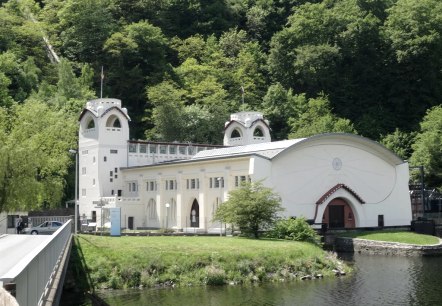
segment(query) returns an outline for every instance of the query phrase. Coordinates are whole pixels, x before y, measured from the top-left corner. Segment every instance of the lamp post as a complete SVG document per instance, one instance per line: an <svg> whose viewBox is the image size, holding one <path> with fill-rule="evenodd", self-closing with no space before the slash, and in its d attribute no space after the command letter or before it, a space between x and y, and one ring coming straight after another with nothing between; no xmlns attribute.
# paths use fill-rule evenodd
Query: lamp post
<svg viewBox="0 0 442 306"><path fill-rule="evenodd" d="M168 218L169 214L168 212L170 205L171 204L167 203L165 204L166 210L166 232L168 228Z"/></svg>
<svg viewBox="0 0 442 306"><path fill-rule="evenodd" d="M418 166L411 166L408 168L413 169L419 169L420 175L420 179L421 183L420 187L421 191L421 194L422 206L425 213L426 206L425 199L425 194L424 196L425 191L424 178L424 166L422 165Z"/></svg>
<svg viewBox="0 0 442 306"><path fill-rule="evenodd" d="M74 234L77 234L77 222L78 224L77 216L78 212L77 211L78 193L78 153L76 150L70 149L68 153L75 154L76 161L75 168L75 191L74 210L74 219L75 217L74 226Z"/></svg>
<svg viewBox="0 0 442 306"><path fill-rule="evenodd" d="M217 209L219 208L222 202L221 197L222 199L222 188L221 190L222 177L217 177L216 179L218 182L218 186L220 190L220 194L219 201ZM222 237L222 221L220 221L220 237Z"/></svg>

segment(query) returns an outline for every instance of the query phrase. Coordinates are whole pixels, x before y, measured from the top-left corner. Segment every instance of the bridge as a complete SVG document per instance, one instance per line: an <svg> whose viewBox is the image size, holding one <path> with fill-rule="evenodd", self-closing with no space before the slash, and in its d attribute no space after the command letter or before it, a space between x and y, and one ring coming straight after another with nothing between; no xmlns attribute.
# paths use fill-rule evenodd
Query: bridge
<svg viewBox="0 0 442 306"><path fill-rule="evenodd" d="M14 296L18 305L22 306L31 305L45 306L58 305L60 298L71 247L72 239L72 222L70 219L52 235L0 235L0 288L4 288Z"/></svg>

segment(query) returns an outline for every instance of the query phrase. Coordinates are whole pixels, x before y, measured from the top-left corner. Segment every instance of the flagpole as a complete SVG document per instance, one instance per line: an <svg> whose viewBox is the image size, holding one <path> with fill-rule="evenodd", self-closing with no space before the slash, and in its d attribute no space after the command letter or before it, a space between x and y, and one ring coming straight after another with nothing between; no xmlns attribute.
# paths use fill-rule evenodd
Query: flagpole
<svg viewBox="0 0 442 306"><path fill-rule="evenodd" d="M101 79L100 94L100 98L102 98L103 94L103 81L104 77L103 66L101 68Z"/></svg>

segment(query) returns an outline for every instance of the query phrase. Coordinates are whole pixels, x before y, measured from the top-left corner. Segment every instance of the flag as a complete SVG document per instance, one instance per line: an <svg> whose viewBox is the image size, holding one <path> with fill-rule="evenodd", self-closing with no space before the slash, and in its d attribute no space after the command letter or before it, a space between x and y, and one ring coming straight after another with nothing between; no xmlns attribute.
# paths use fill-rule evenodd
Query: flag
<svg viewBox="0 0 442 306"><path fill-rule="evenodd" d="M103 67L102 65L101 74L101 80L105 79L104 78L104 72Z"/></svg>

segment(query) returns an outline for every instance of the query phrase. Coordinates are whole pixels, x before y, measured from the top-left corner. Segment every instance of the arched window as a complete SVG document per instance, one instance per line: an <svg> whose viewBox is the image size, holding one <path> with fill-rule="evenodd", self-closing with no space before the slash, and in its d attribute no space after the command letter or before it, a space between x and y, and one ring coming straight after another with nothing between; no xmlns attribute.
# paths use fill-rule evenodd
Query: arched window
<svg viewBox="0 0 442 306"><path fill-rule="evenodd" d="M86 129L91 129L95 128L95 122L93 118L91 116L90 119L89 117L86 125Z"/></svg>
<svg viewBox="0 0 442 306"><path fill-rule="evenodd" d="M262 127L256 127L253 133L253 136L256 137L264 137L264 134L261 128Z"/></svg>
<svg viewBox="0 0 442 306"><path fill-rule="evenodd" d="M157 218L157 216L156 203L154 199L150 199L148 204L147 215L148 213L148 218L152 220L156 220Z"/></svg>
<svg viewBox="0 0 442 306"><path fill-rule="evenodd" d="M177 208L176 201L172 198L170 201L170 212L169 216L170 224L171 226L175 226L176 224Z"/></svg>
<svg viewBox="0 0 442 306"><path fill-rule="evenodd" d="M121 124L119 118L115 115L111 115L108 119L106 123L106 127L121 128Z"/></svg>
<svg viewBox="0 0 442 306"><path fill-rule="evenodd" d="M234 129L231 134L231 138L240 138L241 136L240 132L238 131L240 130Z"/></svg>

